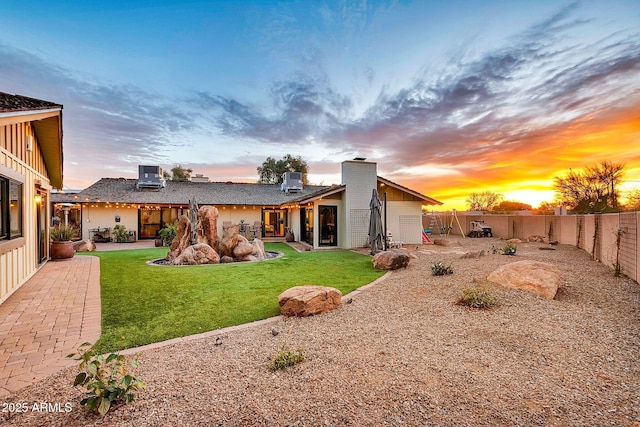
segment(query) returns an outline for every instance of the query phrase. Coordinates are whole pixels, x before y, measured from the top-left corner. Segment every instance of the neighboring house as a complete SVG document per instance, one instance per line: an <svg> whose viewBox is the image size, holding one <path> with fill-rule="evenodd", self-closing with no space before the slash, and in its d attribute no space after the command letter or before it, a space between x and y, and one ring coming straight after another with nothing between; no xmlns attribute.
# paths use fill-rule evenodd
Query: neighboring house
<svg viewBox="0 0 640 427"><path fill-rule="evenodd" d="M49 195L52 188L61 188L63 175L62 136L62 106L51 102L0 92L0 303L29 279L34 272L48 259L49 243Z"/></svg>
<svg viewBox="0 0 640 427"><path fill-rule="evenodd" d="M82 226L83 239L101 240L110 237L115 224L123 225L140 239L155 238L162 227L173 223L183 214L187 213L190 199L194 199L199 205L213 205L219 210L218 233L222 235L224 223L241 224L242 233L251 238L284 239L288 231L292 232L296 240L306 242L315 248L350 248L366 246L370 213L369 205L373 189L377 189L381 199L387 194L387 226L394 239L409 244L421 243L421 214L423 205L441 205L437 200L378 176L375 163L358 160L342 162L342 184L333 186L307 186L287 192L277 185L225 182L175 182L171 181L153 186L142 185L144 177L140 175L138 179L104 178L77 194L52 194L52 201L59 220ZM163 172L156 166L156 176L161 177Z"/></svg>

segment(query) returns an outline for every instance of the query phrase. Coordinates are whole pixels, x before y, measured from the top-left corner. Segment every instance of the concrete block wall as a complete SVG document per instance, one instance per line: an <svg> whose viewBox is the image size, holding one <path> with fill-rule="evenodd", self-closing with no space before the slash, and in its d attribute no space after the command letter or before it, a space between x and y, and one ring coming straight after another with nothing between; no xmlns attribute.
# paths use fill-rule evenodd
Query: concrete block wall
<svg viewBox="0 0 640 427"><path fill-rule="evenodd" d="M627 212L610 214L545 216L531 215L467 215L463 213L458 213L458 218L467 233L470 227L469 223L474 220L480 220L491 226L494 237L505 238L519 238L523 239L531 235L541 235L548 238L550 226L553 231L553 239L560 243L579 247L601 262L613 269L616 263L620 264L622 274L626 275L637 282L640 278L640 234L637 229L640 224L640 212ZM622 230L620 250L618 255L617 235L618 230ZM458 236L457 226L450 233Z"/></svg>

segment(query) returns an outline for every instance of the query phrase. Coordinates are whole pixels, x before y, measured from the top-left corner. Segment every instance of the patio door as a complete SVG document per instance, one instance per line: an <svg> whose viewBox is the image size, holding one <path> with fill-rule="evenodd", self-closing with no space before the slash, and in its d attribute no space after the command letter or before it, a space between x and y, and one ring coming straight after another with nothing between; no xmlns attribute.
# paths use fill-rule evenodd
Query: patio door
<svg viewBox="0 0 640 427"><path fill-rule="evenodd" d="M286 217L287 211L279 209L264 209L262 213L264 227L263 228L264 233L264 237L284 237L285 233L285 229Z"/></svg>
<svg viewBox="0 0 640 427"><path fill-rule="evenodd" d="M337 246L337 206L327 206L319 205L319 246Z"/></svg>

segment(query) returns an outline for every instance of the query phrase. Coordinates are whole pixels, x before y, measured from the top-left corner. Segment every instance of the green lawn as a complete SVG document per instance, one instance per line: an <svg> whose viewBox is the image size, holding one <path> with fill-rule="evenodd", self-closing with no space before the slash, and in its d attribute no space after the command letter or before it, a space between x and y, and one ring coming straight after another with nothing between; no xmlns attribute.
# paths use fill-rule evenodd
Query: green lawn
<svg viewBox="0 0 640 427"><path fill-rule="evenodd" d="M336 287L345 294L382 276L384 272L373 269L370 257L348 251L311 252L299 253L282 243L265 244L267 250L276 250L286 254L282 258L265 262L203 266L165 267L147 265L145 261L165 257L168 248L113 251L90 253L100 257L102 314L102 335L94 347L101 352L114 351L267 318L279 314L277 295L293 286L308 284Z"/></svg>

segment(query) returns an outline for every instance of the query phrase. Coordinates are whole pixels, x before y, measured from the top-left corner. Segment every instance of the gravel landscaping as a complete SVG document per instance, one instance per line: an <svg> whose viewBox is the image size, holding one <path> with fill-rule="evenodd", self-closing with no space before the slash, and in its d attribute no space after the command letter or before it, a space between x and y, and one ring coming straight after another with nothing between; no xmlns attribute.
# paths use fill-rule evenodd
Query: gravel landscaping
<svg viewBox="0 0 640 427"><path fill-rule="evenodd" d="M454 246L420 246L408 268L390 273L376 284L344 300L340 309L310 318L279 318L220 334L222 345L215 344L215 337L185 341L141 352L138 375L148 384L132 404L119 407L100 418L78 405L84 391L71 387L77 368L68 368L4 400L8 403L28 403L27 413L0 413L0 424L23 426L207 426L211 425L238 426L375 426L386 425L425 426L529 425L572 426L640 426L640 285L626 278L614 278L612 269L592 260L583 250L561 245L552 250L539 250L543 243L520 243L515 256L491 254L491 244L501 247L505 242L493 238L475 239L450 238ZM494 285L491 289L499 304L488 310L472 309L456 304L463 287L484 278L502 264L527 259L553 263L561 270L563 284L553 301L535 294ZM276 373L267 368L279 349L303 350L307 360ZM439 260L453 267L453 275L432 276L430 266ZM59 403L60 411L37 412L32 410L33 403ZM483 248L489 253L477 259L461 258L463 253ZM281 332L274 337L273 326Z"/></svg>

